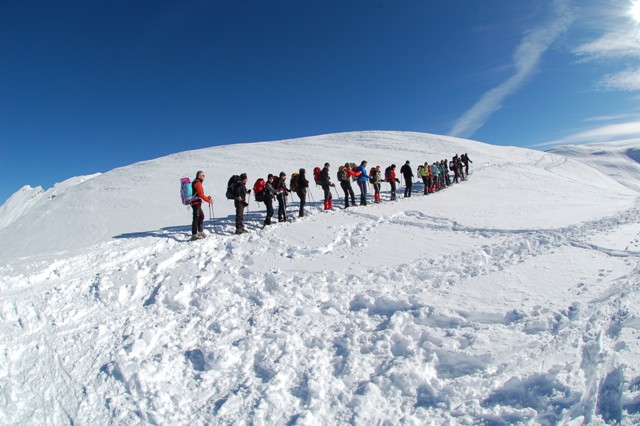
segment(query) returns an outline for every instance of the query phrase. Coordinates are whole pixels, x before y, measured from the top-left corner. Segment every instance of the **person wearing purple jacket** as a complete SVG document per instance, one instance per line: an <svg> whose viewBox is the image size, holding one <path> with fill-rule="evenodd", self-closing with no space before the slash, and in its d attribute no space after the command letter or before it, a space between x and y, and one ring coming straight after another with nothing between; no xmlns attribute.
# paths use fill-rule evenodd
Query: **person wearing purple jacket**
<svg viewBox="0 0 640 426"><path fill-rule="evenodd" d="M366 197L367 195L367 183L371 177L367 173L366 167L368 162L363 160L358 168L358 170L360 173L357 179L358 184L361 192L361 198L360 205L365 206L367 205Z"/></svg>

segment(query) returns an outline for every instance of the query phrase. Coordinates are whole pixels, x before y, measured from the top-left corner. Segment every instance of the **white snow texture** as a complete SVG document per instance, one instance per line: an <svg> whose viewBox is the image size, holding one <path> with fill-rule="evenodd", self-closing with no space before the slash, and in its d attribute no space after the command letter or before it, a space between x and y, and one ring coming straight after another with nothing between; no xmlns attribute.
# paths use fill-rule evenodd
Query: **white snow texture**
<svg viewBox="0 0 640 426"><path fill-rule="evenodd" d="M291 140L223 146L184 152L86 177L72 178L49 189L23 187L0 208L0 424L322 425L423 424L473 425L640 424L640 202L640 140L618 144L559 148L553 153L490 145L456 138L408 132L354 132ZM389 201L389 184L383 184L383 202L344 210L322 211L322 190L311 182L311 200L303 218L261 229L265 207L252 201L245 220L249 233L235 237L233 202L223 197L229 176L247 172L250 184L269 173L308 171L329 161L334 182L338 165L350 162L381 166L430 163L466 152L472 161L470 179L433 194L422 195L422 182L415 183L413 197ZM190 242L191 209L180 204L179 178L194 178L197 170L205 171L204 190L214 198L212 221L207 206L206 239ZM338 184L334 195L334 208L344 205ZM297 198L289 197L291 217L298 206Z"/></svg>

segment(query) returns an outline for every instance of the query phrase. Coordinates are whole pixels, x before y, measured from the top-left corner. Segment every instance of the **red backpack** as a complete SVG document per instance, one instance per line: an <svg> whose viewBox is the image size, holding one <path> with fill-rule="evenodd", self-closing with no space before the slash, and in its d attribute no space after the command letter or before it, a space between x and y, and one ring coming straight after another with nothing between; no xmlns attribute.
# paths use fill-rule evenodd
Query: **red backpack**
<svg viewBox="0 0 640 426"><path fill-rule="evenodd" d="M253 187L253 191L257 202L263 202L264 200L264 192L266 184L266 183L263 178L258 178Z"/></svg>
<svg viewBox="0 0 640 426"><path fill-rule="evenodd" d="M314 182L315 180L316 185L318 184L320 176L321 171L320 167L315 167L313 170Z"/></svg>

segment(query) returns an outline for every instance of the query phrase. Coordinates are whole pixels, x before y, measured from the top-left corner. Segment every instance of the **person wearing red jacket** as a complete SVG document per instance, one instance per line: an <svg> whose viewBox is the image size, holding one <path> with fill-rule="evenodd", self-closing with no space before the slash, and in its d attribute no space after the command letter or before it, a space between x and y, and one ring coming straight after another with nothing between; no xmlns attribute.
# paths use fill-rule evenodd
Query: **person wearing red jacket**
<svg viewBox="0 0 640 426"><path fill-rule="evenodd" d="M204 171L197 171L196 178L192 183L193 194L197 195L198 198L196 198L190 203L193 210L192 235L191 240L193 241L207 237L203 229L204 217L204 213L201 207L202 201L204 201L210 204L213 202L211 197L205 195L202 184L205 177Z"/></svg>
<svg viewBox="0 0 640 426"><path fill-rule="evenodd" d="M385 171L385 180L390 183L391 187L391 196L390 200L396 200L396 183L400 182L397 178L395 170L397 165L393 164L392 165L388 167Z"/></svg>

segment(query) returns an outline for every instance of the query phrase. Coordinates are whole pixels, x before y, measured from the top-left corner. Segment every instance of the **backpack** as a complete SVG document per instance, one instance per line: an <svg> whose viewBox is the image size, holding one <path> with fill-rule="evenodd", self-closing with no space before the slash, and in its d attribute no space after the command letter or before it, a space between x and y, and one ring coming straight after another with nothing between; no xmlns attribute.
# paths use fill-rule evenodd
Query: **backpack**
<svg viewBox="0 0 640 426"><path fill-rule="evenodd" d="M289 189L294 192L297 192L298 190L298 181L299 173L292 173L290 181Z"/></svg>
<svg viewBox="0 0 640 426"><path fill-rule="evenodd" d="M337 178L340 182L348 180L348 176L344 166L340 166L337 173Z"/></svg>
<svg viewBox="0 0 640 426"><path fill-rule="evenodd" d="M321 169L319 169L321 168L316 166L313 170L314 180L316 184L317 185L319 181Z"/></svg>
<svg viewBox="0 0 640 426"><path fill-rule="evenodd" d="M265 190L266 183L263 178L258 178L260 179L257 179L253 187L253 191L255 196L255 200L258 202L264 202Z"/></svg>
<svg viewBox="0 0 640 426"><path fill-rule="evenodd" d="M183 205L190 205L192 201L200 198L198 196L193 194L193 189L191 180L187 177L183 177L185 178L181 178L181 187L180 192Z"/></svg>
<svg viewBox="0 0 640 426"><path fill-rule="evenodd" d="M391 166L388 166L385 170L385 179L387 182L391 182L392 178L391 177L391 173L392 169Z"/></svg>
<svg viewBox="0 0 640 426"><path fill-rule="evenodd" d="M229 180L228 182L226 194L225 194L227 199L233 200L235 198L234 191L236 183L240 181L241 179L239 175L233 175Z"/></svg>

